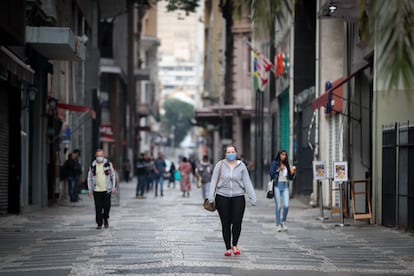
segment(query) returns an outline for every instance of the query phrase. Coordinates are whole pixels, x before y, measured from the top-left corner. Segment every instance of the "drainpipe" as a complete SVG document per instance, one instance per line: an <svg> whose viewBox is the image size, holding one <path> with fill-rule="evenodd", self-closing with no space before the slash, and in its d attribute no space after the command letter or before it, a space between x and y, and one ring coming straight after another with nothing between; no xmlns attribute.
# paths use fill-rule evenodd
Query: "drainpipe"
<svg viewBox="0 0 414 276"><path fill-rule="evenodd" d="M129 141L128 145L133 153L133 164L135 164L136 158L136 133L135 129L136 121L135 123L136 113L136 94L135 96L136 86L134 74L134 62L135 58L134 51L134 15L135 9L133 0L127 0L128 8L127 31L128 35L127 42L127 54L128 60L127 67L128 83L127 90L128 88L127 96L129 103Z"/></svg>
<svg viewBox="0 0 414 276"><path fill-rule="evenodd" d="M315 43L316 41L315 65L315 98L319 97L320 93L320 66L321 38L320 31L321 27L320 24L320 20L316 14L316 38ZM315 113L315 138L314 151L314 155L313 160L319 160L319 125L320 109L318 109L314 111ZM316 206L317 202L318 189L317 185L319 184L314 179L313 184L313 190L309 204L312 206ZM318 15L321 5L321 0L318 0L316 4L316 12Z"/></svg>

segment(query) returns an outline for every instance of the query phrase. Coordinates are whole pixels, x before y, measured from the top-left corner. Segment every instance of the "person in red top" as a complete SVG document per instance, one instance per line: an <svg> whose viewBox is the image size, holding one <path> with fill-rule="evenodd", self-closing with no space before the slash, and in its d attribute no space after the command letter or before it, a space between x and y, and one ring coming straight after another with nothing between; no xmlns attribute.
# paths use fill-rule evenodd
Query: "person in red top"
<svg viewBox="0 0 414 276"><path fill-rule="evenodd" d="M180 172L180 176L181 176L180 180L181 190L183 193L183 197L185 197L186 193L189 198L191 187L190 176L191 172L192 174L193 168L186 157L182 157L182 162L180 162L178 169Z"/></svg>

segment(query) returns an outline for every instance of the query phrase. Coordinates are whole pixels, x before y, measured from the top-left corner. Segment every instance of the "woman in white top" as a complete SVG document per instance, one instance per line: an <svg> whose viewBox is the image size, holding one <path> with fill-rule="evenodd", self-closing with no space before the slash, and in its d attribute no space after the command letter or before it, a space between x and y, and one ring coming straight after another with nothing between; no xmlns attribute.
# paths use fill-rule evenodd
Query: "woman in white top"
<svg viewBox="0 0 414 276"><path fill-rule="evenodd" d="M278 232L287 231L287 227L286 222L288 212L289 200L289 180L293 179L295 175L295 171L291 171L286 150L280 150L275 159L271 163L269 171L270 178L273 180L274 194L274 198L276 206L276 223ZM281 199L283 202L283 215L282 220L280 216L281 207Z"/></svg>

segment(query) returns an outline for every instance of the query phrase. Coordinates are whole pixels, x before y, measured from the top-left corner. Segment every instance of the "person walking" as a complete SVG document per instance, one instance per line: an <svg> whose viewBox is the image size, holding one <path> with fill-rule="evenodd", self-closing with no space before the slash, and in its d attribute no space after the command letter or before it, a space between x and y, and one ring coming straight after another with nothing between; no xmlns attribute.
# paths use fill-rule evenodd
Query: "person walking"
<svg viewBox="0 0 414 276"><path fill-rule="evenodd" d="M225 158L217 163L214 168L209 190L208 202L215 203L222 225L222 233L226 249L224 256L231 256L232 251L234 255L240 255L240 251L238 247L238 242L241 232L242 224L245 208L245 193L246 193L252 205L256 205L256 197L254 189L246 167L244 163L237 159L237 148L233 145L229 145L225 147Z"/></svg>
<svg viewBox="0 0 414 276"><path fill-rule="evenodd" d="M69 199L70 197L70 202L77 202L78 195L76 193L76 177L80 169L81 168L77 165L80 164L76 162L76 154L72 153L70 153L69 155L68 153L68 158L65 162L63 166L64 166L66 176L67 176L68 189Z"/></svg>
<svg viewBox="0 0 414 276"><path fill-rule="evenodd" d="M208 193L210 185L212 175L213 171L213 165L211 164L207 155L204 155L202 159L197 165L195 172L197 177L202 179L201 180L201 188L203 201L208 198Z"/></svg>
<svg viewBox="0 0 414 276"><path fill-rule="evenodd" d="M274 195L275 205L276 221L277 231L279 232L288 230L286 222L288 212L289 204L289 180L293 179L296 173L294 170L291 170L288 160L288 156L286 150L282 150L277 153L276 158L272 161L269 170L269 174L270 178L273 182ZM281 219L281 215L280 217L282 202L283 200L283 215Z"/></svg>
<svg viewBox="0 0 414 276"><path fill-rule="evenodd" d="M188 198L189 197L191 188L190 176L193 170L191 165L186 157L183 157L182 160L179 165L178 169L180 172L180 183L181 191L183 192L183 196L184 198L187 193Z"/></svg>
<svg viewBox="0 0 414 276"><path fill-rule="evenodd" d="M82 166L79 160L81 155L81 151L78 149L74 149L72 153L72 157L74 161L74 195L75 201L79 201L81 199L79 196L81 187L80 189L80 187L82 171Z"/></svg>
<svg viewBox="0 0 414 276"><path fill-rule="evenodd" d="M168 187L169 189L171 184L175 190L175 172L176 170L174 162L171 162L171 164L169 172L170 173L169 176L169 182Z"/></svg>
<svg viewBox="0 0 414 276"><path fill-rule="evenodd" d="M111 194L115 194L116 175L112 163L107 160L104 156L104 151L101 149L97 149L95 156L97 158L94 160L89 168L88 175L88 187L89 191L88 195L91 199L93 195L95 204L96 220L97 225L96 229L101 229L103 223L105 228L109 228L109 216L111 204Z"/></svg>
<svg viewBox="0 0 414 276"><path fill-rule="evenodd" d="M159 187L160 195L163 196L164 172L165 174L166 164L163 155L160 151L158 154L157 160L156 158L154 161L154 169L153 167L155 174L155 197L157 197L158 193L158 185Z"/></svg>
<svg viewBox="0 0 414 276"><path fill-rule="evenodd" d="M146 159L145 153L141 153L138 158L136 165L136 174L137 178L136 193L136 198L142 199L145 198L144 193L145 190L147 185L148 180L149 168L150 165Z"/></svg>

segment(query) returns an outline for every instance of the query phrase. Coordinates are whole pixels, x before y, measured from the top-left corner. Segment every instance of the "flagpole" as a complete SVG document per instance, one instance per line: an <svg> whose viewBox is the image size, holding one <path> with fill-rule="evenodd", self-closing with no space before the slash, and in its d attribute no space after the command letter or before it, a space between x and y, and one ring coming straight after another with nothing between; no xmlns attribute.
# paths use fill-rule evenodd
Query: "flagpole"
<svg viewBox="0 0 414 276"><path fill-rule="evenodd" d="M266 78L266 82L263 83L263 79L264 75L259 75L254 77L259 84L255 93L256 104L255 113L255 159L256 168L254 177L255 187L261 189L263 188L264 173L264 91L264 87L267 81L267 76ZM248 45L250 50L256 55L255 59L259 61L260 66L258 69L255 61L255 67L254 71L257 73L259 72L263 73L264 69L265 74L269 71L275 72L273 64L260 52L253 48L251 44L246 37L243 37L242 41Z"/></svg>

